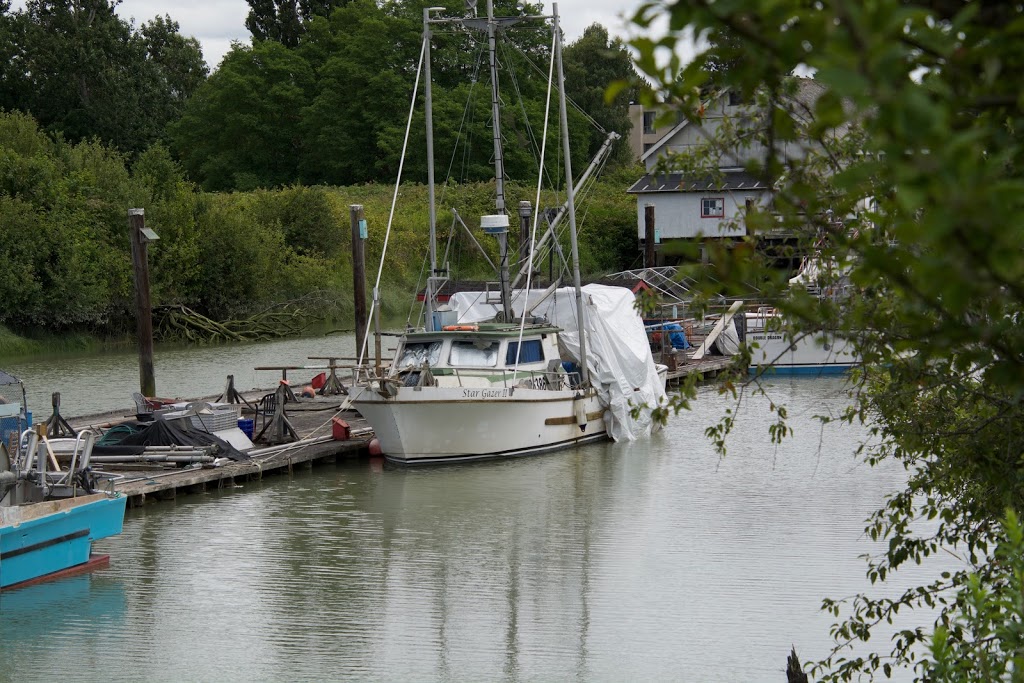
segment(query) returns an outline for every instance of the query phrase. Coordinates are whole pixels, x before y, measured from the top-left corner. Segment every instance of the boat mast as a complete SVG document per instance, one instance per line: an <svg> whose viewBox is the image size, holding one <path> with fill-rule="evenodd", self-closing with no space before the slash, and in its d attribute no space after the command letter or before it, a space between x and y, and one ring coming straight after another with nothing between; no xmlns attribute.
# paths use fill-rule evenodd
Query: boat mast
<svg viewBox="0 0 1024 683"><path fill-rule="evenodd" d="M562 54L562 35L559 24L558 3L552 3L553 29L555 33L556 64L558 73L559 110L564 152L567 199L566 203L569 219L571 252L579 334L581 369L581 379L584 387L589 386L589 373L586 360L587 356L583 297L582 298L575 206L574 202L573 179L570 150Z"/></svg>
<svg viewBox="0 0 1024 683"><path fill-rule="evenodd" d="M429 232L430 270L426 281L425 300L425 313L424 330L434 331L435 278L437 275L436 218L433 133L432 118L431 46L430 12L444 8L428 7L423 10L424 27L423 34L425 57L425 117L427 164L429 207Z"/></svg>
<svg viewBox="0 0 1024 683"><path fill-rule="evenodd" d="M496 48L496 30L497 24L494 17L493 0L487 0L487 28L491 82L493 131L494 160L496 187L495 206L497 215L505 215L503 151L500 124L500 106ZM508 259L508 237L507 228L502 232L493 232L498 239L501 256L500 279L504 320L509 323L512 319L511 294Z"/></svg>

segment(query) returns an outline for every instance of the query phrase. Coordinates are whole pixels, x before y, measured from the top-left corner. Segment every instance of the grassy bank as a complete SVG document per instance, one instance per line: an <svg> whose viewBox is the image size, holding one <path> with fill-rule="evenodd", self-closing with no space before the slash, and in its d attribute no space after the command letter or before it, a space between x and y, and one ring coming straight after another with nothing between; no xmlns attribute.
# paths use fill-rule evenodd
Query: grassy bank
<svg viewBox="0 0 1024 683"><path fill-rule="evenodd" d="M30 356L95 351L132 345L135 340L128 338L115 338L104 337L84 332L71 332L60 334L47 333L36 338L32 338L18 334L0 324L0 360Z"/></svg>

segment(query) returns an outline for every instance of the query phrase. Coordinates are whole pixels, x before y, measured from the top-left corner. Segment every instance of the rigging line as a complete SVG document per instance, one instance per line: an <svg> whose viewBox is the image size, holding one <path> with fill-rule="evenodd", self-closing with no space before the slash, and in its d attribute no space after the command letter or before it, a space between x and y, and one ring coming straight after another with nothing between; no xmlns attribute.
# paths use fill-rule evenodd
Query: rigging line
<svg viewBox="0 0 1024 683"><path fill-rule="evenodd" d="M421 270L417 279L414 291L419 292L420 288L420 283L422 280L423 274L426 270L429 259L429 252L424 255L423 263L421 267ZM407 319L406 328L410 326L413 313L416 306L416 299L415 296L412 302L411 302Z"/></svg>
<svg viewBox="0 0 1024 683"><path fill-rule="evenodd" d="M372 320L379 300L379 288L391 233L404 165L412 124L420 78L427 48L427 40L424 39L421 44L421 50L419 60L404 138L402 151L382 250L378 272L374 287L375 295L369 313L368 320ZM369 333L369 325L368 325L358 356L358 364L362 365L368 347Z"/></svg>
<svg viewBox="0 0 1024 683"><path fill-rule="evenodd" d="M582 184L578 186L576 194L581 204L589 201L589 197L597 187L597 180L603 170L608 162L608 157L604 156L599 166L592 175L588 176ZM563 237L567 228L565 223L554 233L554 239L549 243L545 245L544 250L540 252L540 261L548 257L554 247L554 240ZM584 214L584 220L589 211L590 205L588 204ZM581 228L578 233L582 232Z"/></svg>
<svg viewBox="0 0 1024 683"><path fill-rule="evenodd" d="M451 281L450 275L452 275L448 269L449 257L455 232L456 220L453 215L452 223L450 225L442 263L444 267L446 276L446 283ZM424 298L424 301L421 305L421 315L423 315L423 311L425 308L426 301Z"/></svg>
<svg viewBox="0 0 1024 683"><path fill-rule="evenodd" d="M525 100L515 69L509 69L509 78L518 97L518 101L525 125L525 129L528 136L534 157L539 159L539 151L536 137L530 124L530 120L525 107ZM503 43L502 48L506 55L507 63L512 63L511 55L509 53L509 48L507 44ZM541 172L543 172L543 164L539 162L538 166Z"/></svg>
<svg viewBox="0 0 1024 683"><path fill-rule="evenodd" d="M581 194L581 203L586 202L583 218L579 223L585 222L590 209L593 205L589 201L590 194L596 189L597 183L597 179L607 163L607 156L593 175L593 182L588 183L586 188ZM582 232L586 226L583 226L578 229L577 234L582 234Z"/></svg>
<svg viewBox="0 0 1024 683"><path fill-rule="evenodd" d="M470 176L470 170L472 162L474 138L474 132L471 126L467 126L467 142L463 149L462 160L462 170L460 176L461 181L466 181ZM474 88L481 81L479 76L484 60L484 55L487 48L483 41L475 41L478 48L476 60L474 62ZM476 117L476 98L471 98L468 102L468 115L469 121L473 121Z"/></svg>
<svg viewBox="0 0 1024 683"><path fill-rule="evenodd" d="M527 273L527 280L525 289L526 295L520 326L513 377L517 374L521 354L523 337L525 329L526 313L529 306L529 292L531 287L533 268L533 254L536 241L536 233L539 220L539 211L534 211L534 219L531 231L531 244L529 266ZM552 85L555 57L555 42L557 38L558 28L556 24L552 31L552 47L547 86L544 123L541 151L540 164L543 170L543 163L546 152L547 135L550 111ZM543 171L538 176L536 196L536 205L539 206L541 189L543 181Z"/></svg>
<svg viewBox="0 0 1024 683"><path fill-rule="evenodd" d="M536 153L536 137L530 124L528 116L525 109L525 98L520 95L520 101L524 119L529 134L533 143L536 156L539 160L540 154ZM544 176L551 187L555 187L555 182L550 173L541 161L538 161L539 172L544 174ZM518 78L516 84L518 89ZM522 52L521 48L519 51Z"/></svg>
<svg viewBox="0 0 1024 683"><path fill-rule="evenodd" d="M566 94L566 101L577 111L581 114L600 132L604 134L609 132L587 112ZM527 54L522 49L517 46L513 45L524 57L529 65L536 71L543 76L543 73L538 66L535 65Z"/></svg>
<svg viewBox="0 0 1024 683"><path fill-rule="evenodd" d="M465 129L467 137L467 143L462 147L464 155L462 177L465 177L465 168L470 149L467 121L474 108L474 95L479 79L479 73L483 51L483 42L476 41L479 48L472 73L468 97L463 110L463 116L456 136L451 158L439 202L443 202L449 188L448 180L450 180L460 147L460 141Z"/></svg>

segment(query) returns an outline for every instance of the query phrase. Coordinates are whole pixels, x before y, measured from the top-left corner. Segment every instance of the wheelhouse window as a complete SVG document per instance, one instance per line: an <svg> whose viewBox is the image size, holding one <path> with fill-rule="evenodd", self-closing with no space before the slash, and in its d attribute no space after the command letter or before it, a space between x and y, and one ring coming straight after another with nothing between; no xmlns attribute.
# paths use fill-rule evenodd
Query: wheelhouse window
<svg viewBox="0 0 1024 683"><path fill-rule="evenodd" d="M397 362L398 371L414 368L419 368L425 363L432 367L436 366L440 359L442 345L442 341L434 341L430 342L422 342L406 343Z"/></svg>
<svg viewBox="0 0 1024 683"><path fill-rule="evenodd" d="M701 218L720 218L724 217L724 198L702 198L701 203Z"/></svg>
<svg viewBox="0 0 1024 683"><path fill-rule="evenodd" d="M450 366L467 367L477 367L484 368L497 366L500 343L496 341L492 342L480 341L453 341L449 357Z"/></svg>
<svg viewBox="0 0 1024 683"><path fill-rule="evenodd" d="M537 363L544 360L543 348L540 339L536 340L523 340L522 350L519 354L519 364ZM516 357L519 345L518 341L509 342L506 353L506 365L514 365L516 362Z"/></svg>

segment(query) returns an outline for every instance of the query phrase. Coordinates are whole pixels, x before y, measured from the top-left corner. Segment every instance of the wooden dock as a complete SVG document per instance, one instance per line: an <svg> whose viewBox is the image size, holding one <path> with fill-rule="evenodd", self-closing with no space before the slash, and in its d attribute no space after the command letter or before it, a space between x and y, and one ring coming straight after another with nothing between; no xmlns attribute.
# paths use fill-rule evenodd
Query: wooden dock
<svg viewBox="0 0 1024 683"><path fill-rule="evenodd" d="M318 463L333 463L340 459L367 457L372 431L355 410L338 411L344 396L317 397L286 404L286 414L301 440L295 443L283 445L271 452L260 443L251 460L232 462L215 467L160 467L156 464L144 464L139 466L106 464L93 467L94 471L115 475L114 489L128 496L128 507L136 507L152 501L173 500L179 495L204 492L209 489L230 488L274 474L290 474L298 467L311 468ZM134 418L130 411L76 418L69 421L76 430L91 426L107 427ZM336 416L350 426L350 437L345 440L333 440L332 435L332 420ZM258 399L259 394L247 395L246 399ZM243 410L243 419L252 416Z"/></svg>
<svg viewBox="0 0 1024 683"><path fill-rule="evenodd" d="M129 507L136 507L152 501L174 500L177 496L203 492L210 489L230 488L271 475L290 474L298 467L311 468L318 463L333 463L339 460L368 457L372 431L364 419L354 410L338 411L345 396L319 396L286 403L287 417L301 440L292 444L285 444L272 451L259 443L251 460L231 462L217 466L162 466L155 464L125 465L106 464L93 466L95 471L115 475L114 489L128 496ZM689 359L681 354L670 363L667 379L669 387L677 386L686 377L697 374L701 380L712 378L733 364L733 358L718 356L708 356L698 360ZM131 410L80 417L69 421L76 430L88 427L106 428L135 418ZM335 441L332 436L332 420L336 416L350 426L349 439ZM254 405L265 392L248 392L242 396ZM242 418L252 417L251 412L243 406ZM217 397L206 397L198 401L214 401Z"/></svg>
<svg viewBox="0 0 1024 683"><path fill-rule="evenodd" d="M667 384L670 389L679 385L683 379L691 375L697 375L700 381L714 378L720 372L733 366L735 361L732 357L716 356L707 356L699 360L681 359L674 369L669 365L670 369L667 375Z"/></svg>

